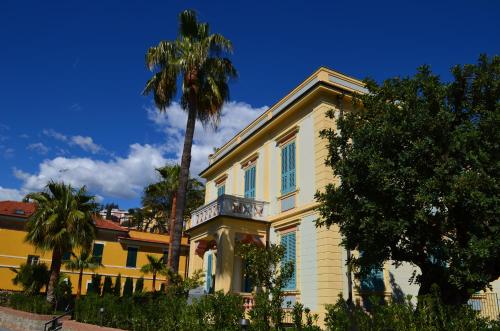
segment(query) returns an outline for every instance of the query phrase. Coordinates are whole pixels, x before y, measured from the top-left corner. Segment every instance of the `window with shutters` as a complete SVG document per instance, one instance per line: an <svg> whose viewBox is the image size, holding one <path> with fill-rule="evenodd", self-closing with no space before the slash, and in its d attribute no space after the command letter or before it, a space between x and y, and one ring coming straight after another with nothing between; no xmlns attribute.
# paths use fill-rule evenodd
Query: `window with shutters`
<svg viewBox="0 0 500 331"><path fill-rule="evenodd" d="M136 247L128 247L128 252L127 256L126 267L134 268L136 267L137 257L138 248Z"/></svg>
<svg viewBox="0 0 500 331"><path fill-rule="evenodd" d="M366 292L381 292L385 290L384 278L383 273L383 269L381 268L372 267L367 274L360 278L360 287L361 291ZM363 253L361 250L360 254L362 257Z"/></svg>
<svg viewBox="0 0 500 331"><path fill-rule="evenodd" d="M225 184L221 184L223 185L219 185L217 188L217 197L219 197L225 194Z"/></svg>
<svg viewBox="0 0 500 331"><path fill-rule="evenodd" d="M93 261L96 263L101 264L102 262L103 254L104 244L100 243L94 243L93 248L92 257L93 255Z"/></svg>
<svg viewBox="0 0 500 331"><path fill-rule="evenodd" d="M256 166L254 165L245 170L244 185L244 197L247 198L255 198L256 175Z"/></svg>
<svg viewBox="0 0 500 331"><path fill-rule="evenodd" d="M294 191L296 187L296 169L295 144L295 140L282 147L281 152L281 193L284 194Z"/></svg>
<svg viewBox="0 0 500 331"><path fill-rule="evenodd" d="M284 290L296 290L296 272L297 268L296 263L296 232L289 232L281 235L281 245L285 248L285 253L282 262L283 264L291 262L293 263L293 271L292 276L286 285L285 284Z"/></svg>

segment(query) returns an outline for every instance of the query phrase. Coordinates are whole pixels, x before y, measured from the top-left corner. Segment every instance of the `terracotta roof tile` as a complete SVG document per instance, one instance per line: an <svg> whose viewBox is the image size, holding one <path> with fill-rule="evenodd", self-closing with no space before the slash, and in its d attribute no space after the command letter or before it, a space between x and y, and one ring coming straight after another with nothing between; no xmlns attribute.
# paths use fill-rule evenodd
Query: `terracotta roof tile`
<svg viewBox="0 0 500 331"><path fill-rule="evenodd" d="M10 201L0 201L0 215L22 218L28 218L34 212L36 208L36 204L26 202Z"/></svg>
<svg viewBox="0 0 500 331"><path fill-rule="evenodd" d="M103 219L98 216L96 216L95 218L94 216L94 221L97 228L99 228L109 230L119 231L124 232L128 232L128 229L121 226L110 220Z"/></svg>

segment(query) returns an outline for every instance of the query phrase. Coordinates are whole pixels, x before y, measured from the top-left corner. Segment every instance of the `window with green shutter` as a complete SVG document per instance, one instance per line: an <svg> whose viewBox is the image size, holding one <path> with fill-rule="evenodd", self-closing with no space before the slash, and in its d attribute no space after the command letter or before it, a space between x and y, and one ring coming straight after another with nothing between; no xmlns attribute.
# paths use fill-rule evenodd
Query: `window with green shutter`
<svg viewBox="0 0 500 331"><path fill-rule="evenodd" d="M104 244L100 243L94 243L93 247L93 251L92 254L94 262L100 264L102 263L103 254Z"/></svg>
<svg viewBox="0 0 500 331"><path fill-rule="evenodd" d="M128 252L127 256L126 267L136 268L137 256L138 248L134 247L128 247Z"/></svg>
<svg viewBox="0 0 500 331"><path fill-rule="evenodd" d="M256 166L253 166L245 170L244 187L244 197L247 198L255 198L256 175Z"/></svg>
<svg viewBox="0 0 500 331"><path fill-rule="evenodd" d="M281 193L284 194L294 191L296 187L295 172L296 168L295 161L295 141L293 141L282 147L281 154Z"/></svg>
<svg viewBox="0 0 500 331"><path fill-rule="evenodd" d="M217 189L217 197L219 197L225 194L225 184L218 186Z"/></svg>
<svg viewBox="0 0 500 331"><path fill-rule="evenodd" d="M285 284L284 290L296 290L296 272L297 268L296 263L296 232L289 232L281 235L281 245L285 248L285 253L282 262L284 263L293 262L293 272L292 276L286 285Z"/></svg>
<svg viewBox="0 0 500 331"><path fill-rule="evenodd" d="M372 267L369 271L367 275L360 277L360 285L361 291L366 292L381 292L385 290L384 278L383 273L383 269L381 268ZM363 256L363 251L360 251L360 255Z"/></svg>

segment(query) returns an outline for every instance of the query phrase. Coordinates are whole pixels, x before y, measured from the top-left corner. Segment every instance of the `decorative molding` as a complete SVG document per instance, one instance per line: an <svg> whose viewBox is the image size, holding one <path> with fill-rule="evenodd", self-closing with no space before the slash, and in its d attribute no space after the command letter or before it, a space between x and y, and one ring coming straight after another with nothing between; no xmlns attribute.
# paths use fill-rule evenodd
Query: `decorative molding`
<svg viewBox="0 0 500 331"><path fill-rule="evenodd" d="M294 139L299 131L300 127L297 125L295 125L295 126L288 130L284 133L275 138L276 144L276 146L282 146Z"/></svg>
<svg viewBox="0 0 500 331"><path fill-rule="evenodd" d="M248 168L249 167L255 164L257 159L258 159L260 153L256 152L255 153L248 157L240 163L242 169Z"/></svg>
<svg viewBox="0 0 500 331"><path fill-rule="evenodd" d="M216 186L219 186L225 182L228 177L228 175L229 174L225 173L224 174L220 176L216 179L214 181Z"/></svg>

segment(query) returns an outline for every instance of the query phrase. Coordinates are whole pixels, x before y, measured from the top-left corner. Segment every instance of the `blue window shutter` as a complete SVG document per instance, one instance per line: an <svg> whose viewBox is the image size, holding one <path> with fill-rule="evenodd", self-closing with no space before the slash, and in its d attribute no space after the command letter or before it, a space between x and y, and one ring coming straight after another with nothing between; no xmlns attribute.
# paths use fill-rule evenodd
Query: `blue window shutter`
<svg viewBox="0 0 500 331"><path fill-rule="evenodd" d="M255 183L256 167L254 166L245 170L245 189L244 194L245 198L255 198Z"/></svg>
<svg viewBox="0 0 500 331"><path fill-rule="evenodd" d="M222 185L218 187L217 192L217 197L219 197L225 194L225 185Z"/></svg>
<svg viewBox="0 0 500 331"><path fill-rule="evenodd" d="M296 166L295 164L296 160L295 153L295 142L292 142L282 148L282 193L288 193L294 190L296 185L296 177L295 170Z"/></svg>
<svg viewBox="0 0 500 331"><path fill-rule="evenodd" d="M296 232L291 232L285 234L281 236L281 244L285 249L285 253L283 259L283 263L293 262L293 272L291 277L285 287L286 290L296 290L296 272L297 268L296 263Z"/></svg>
<svg viewBox="0 0 500 331"><path fill-rule="evenodd" d="M212 277L212 254L208 254L207 257L207 263L206 282L206 289L207 293L209 293L211 292L212 284L211 285Z"/></svg>
<svg viewBox="0 0 500 331"><path fill-rule="evenodd" d="M293 142L288 145L289 153L288 151L289 157L289 170L288 174L289 178L288 182L289 184L288 191L293 191L295 188L295 142Z"/></svg>
<svg viewBox="0 0 500 331"><path fill-rule="evenodd" d="M285 192L288 186L287 181L287 147L285 146L281 151L281 172L282 176L281 177L282 181L281 190L283 192Z"/></svg>

